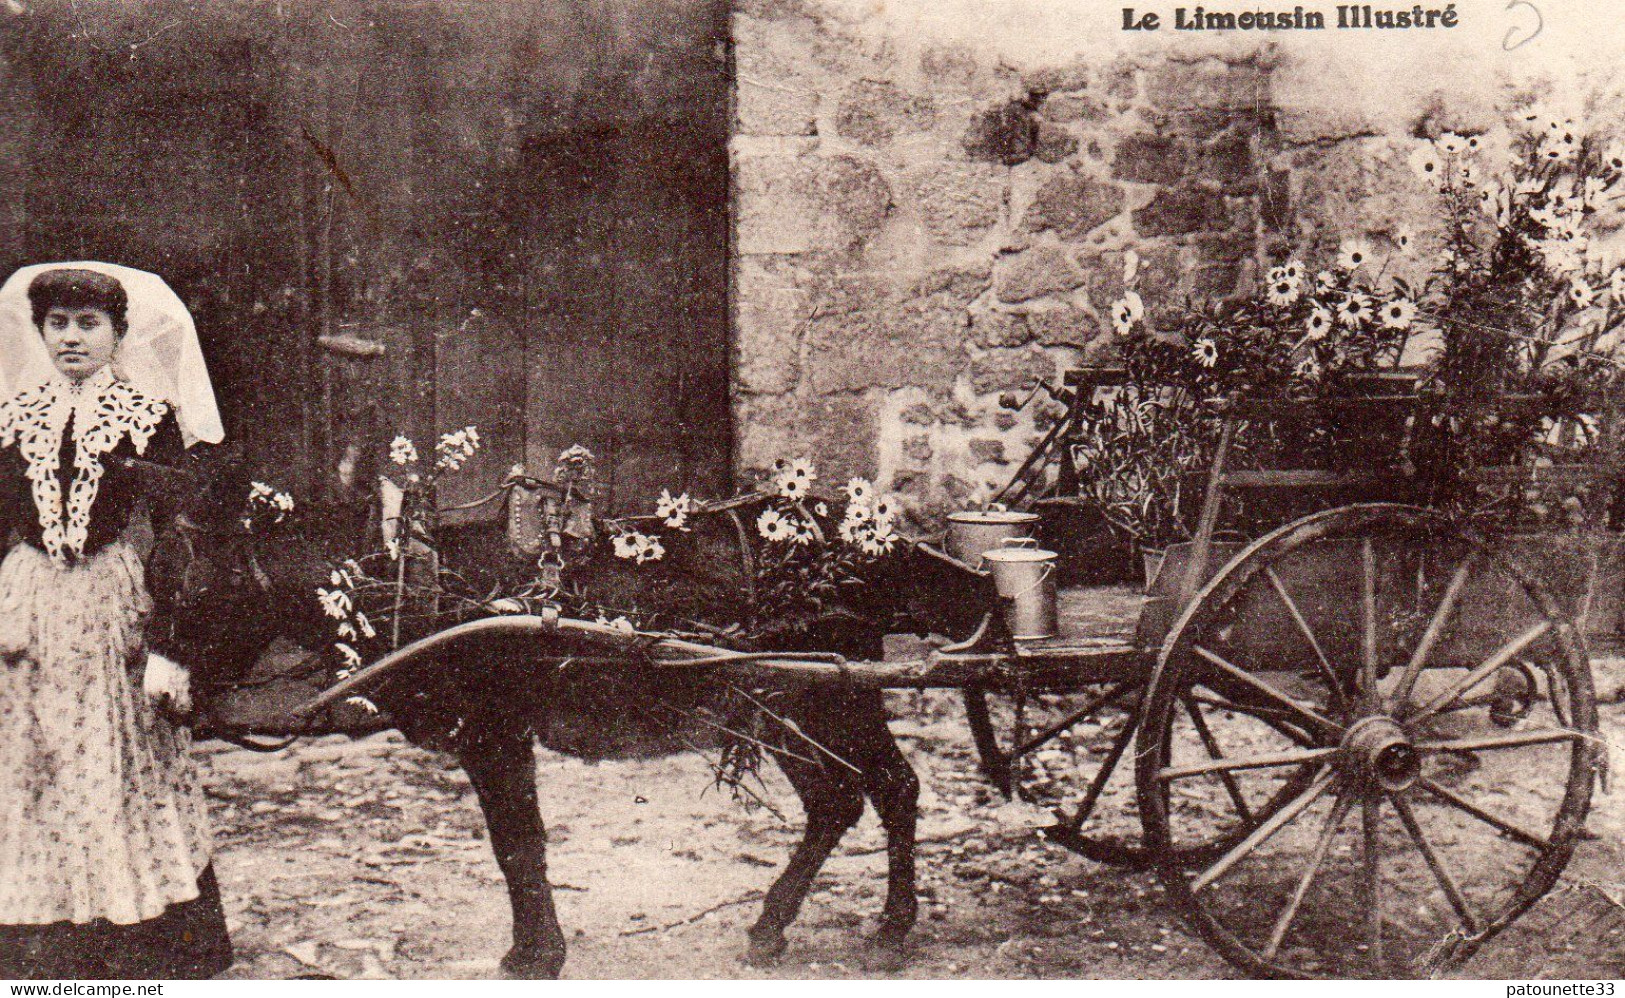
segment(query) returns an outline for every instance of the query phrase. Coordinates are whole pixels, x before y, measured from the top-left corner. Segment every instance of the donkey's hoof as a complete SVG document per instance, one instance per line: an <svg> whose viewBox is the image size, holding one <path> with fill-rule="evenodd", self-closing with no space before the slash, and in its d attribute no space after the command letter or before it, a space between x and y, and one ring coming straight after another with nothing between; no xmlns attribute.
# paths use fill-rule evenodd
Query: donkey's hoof
<svg viewBox="0 0 1625 998"><path fill-rule="evenodd" d="M907 940L907 933L898 933L881 930L870 937L860 956L861 967L868 972L895 973L906 969L910 961L911 948Z"/></svg>
<svg viewBox="0 0 1625 998"><path fill-rule="evenodd" d="M778 964L787 948L787 940L782 935L769 938L751 937L744 959L745 963L753 968L762 969L770 968Z"/></svg>
<svg viewBox="0 0 1625 998"><path fill-rule="evenodd" d="M516 947L509 951L500 961L500 969L504 978L526 980L550 980L559 978L565 961L565 955L561 953L552 954L542 950L521 949Z"/></svg>

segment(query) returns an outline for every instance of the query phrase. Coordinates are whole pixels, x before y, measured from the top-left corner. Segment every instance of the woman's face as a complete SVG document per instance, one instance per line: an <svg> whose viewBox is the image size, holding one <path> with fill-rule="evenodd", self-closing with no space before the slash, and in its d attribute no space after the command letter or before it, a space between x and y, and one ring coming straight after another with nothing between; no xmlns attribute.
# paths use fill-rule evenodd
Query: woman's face
<svg viewBox="0 0 1625 998"><path fill-rule="evenodd" d="M81 381L95 374L110 363L118 344L119 336L108 313L100 308L80 308L52 307L44 318L41 331L44 341L56 367L62 374L76 381Z"/></svg>

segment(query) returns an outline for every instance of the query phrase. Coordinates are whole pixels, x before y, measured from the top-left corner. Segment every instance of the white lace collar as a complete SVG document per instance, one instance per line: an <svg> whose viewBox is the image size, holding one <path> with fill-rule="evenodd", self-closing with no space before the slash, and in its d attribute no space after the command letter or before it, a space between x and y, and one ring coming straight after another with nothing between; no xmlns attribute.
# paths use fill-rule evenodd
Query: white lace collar
<svg viewBox="0 0 1625 998"><path fill-rule="evenodd" d="M101 459L128 436L139 455L143 453L169 407L115 379L110 368L105 368L80 383L59 376L22 392L0 407L0 446L17 446L24 460L46 552L61 565L83 556L93 506L105 468ZM59 472L64 432L72 416L75 469L64 508Z"/></svg>

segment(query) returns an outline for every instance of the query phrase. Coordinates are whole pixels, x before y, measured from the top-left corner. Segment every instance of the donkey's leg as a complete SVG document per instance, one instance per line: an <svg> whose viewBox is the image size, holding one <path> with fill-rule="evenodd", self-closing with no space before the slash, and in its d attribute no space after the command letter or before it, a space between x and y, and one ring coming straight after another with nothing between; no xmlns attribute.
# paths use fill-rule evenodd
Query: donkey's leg
<svg viewBox="0 0 1625 998"><path fill-rule="evenodd" d="M861 818L864 804L863 788L853 775L835 773L831 768L780 756L779 762L801 801L806 817L806 830L785 869L766 894L759 919L748 932L750 942L745 960L756 967L773 964L786 948L785 929L794 922L820 869L845 832Z"/></svg>
<svg viewBox="0 0 1625 998"><path fill-rule="evenodd" d="M899 949L917 920L918 903L916 893L916 833L920 781L889 730L882 698L878 693L861 695L868 703L855 703L849 716L856 727L853 743L862 746L860 765L864 772L865 790L881 821L887 836L888 874L887 893L876 936L877 944Z"/></svg>
<svg viewBox="0 0 1625 998"><path fill-rule="evenodd" d="M513 915L513 945L500 963L504 972L513 977L540 979L557 978L565 961L566 945L557 917L546 869L546 831L540 814L536 786L536 769L530 733L520 724L502 724L495 729L467 733L458 746L458 757L473 786L485 817L495 857L506 879Z"/></svg>

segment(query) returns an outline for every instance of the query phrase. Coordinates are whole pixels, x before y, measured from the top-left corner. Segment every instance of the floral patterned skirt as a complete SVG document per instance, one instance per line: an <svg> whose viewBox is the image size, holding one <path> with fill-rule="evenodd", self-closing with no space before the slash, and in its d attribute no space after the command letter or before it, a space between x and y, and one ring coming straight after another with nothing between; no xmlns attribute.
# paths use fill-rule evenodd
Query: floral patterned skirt
<svg viewBox="0 0 1625 998"><path fill-rule="evenodd" d="M150 608L140 558L130 545L120 540L68 567L58 567L43 552L25 543L16 545L0 564L0 926L38 926L61 923L127 926L159 919L170 906L196 899L209 861L209 828L186 732L158 716L139 687L143 621Z"/></svg>

